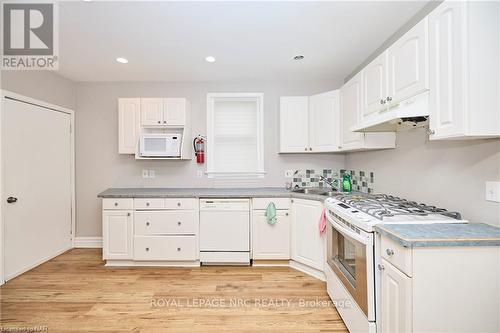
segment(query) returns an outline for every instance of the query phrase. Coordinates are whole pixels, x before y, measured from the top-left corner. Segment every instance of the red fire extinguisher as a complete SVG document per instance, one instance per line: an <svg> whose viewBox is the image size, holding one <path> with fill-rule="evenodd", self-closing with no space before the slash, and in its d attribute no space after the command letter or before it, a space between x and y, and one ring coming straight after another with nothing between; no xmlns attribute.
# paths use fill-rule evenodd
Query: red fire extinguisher
<svg viewBox="0 0 500 333"><path fill-rule="evenodd" d="M203 164L205 161L205 140L206 140L203 136L199 135L193 140L193 144L197 162L199 164Z"/></svg>

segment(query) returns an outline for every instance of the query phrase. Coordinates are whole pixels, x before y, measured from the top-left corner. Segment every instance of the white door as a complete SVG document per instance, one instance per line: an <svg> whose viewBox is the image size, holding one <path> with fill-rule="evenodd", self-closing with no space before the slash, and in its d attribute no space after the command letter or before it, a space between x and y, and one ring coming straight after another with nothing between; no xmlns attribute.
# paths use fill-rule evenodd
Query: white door
<svg viewBox="0 0 500 333"><path fill-rule="evenodd" d="M103 230L103 259L129 260L133 258L133 217L131 211L109 210L103 210L102 216Z"/></svg>
<svg viewBox="0 0 500 333"><path fill-rule="evenodd" d="M309 97L309 142L313 152L329 152L338 151L338 143L339 133L337 129L339 128L339 94L338 90L316 95Z"/></svg>
<svg viewBox="0 0 500 333"><path fill-rule="evenodd" d="M119 101L119 109L118 107L119 114L118 119L119 117L119 154L135 154L139 136L141 123L140 100L139 98L121 98Z"/></svg>
<svg viewBox="0 0 500 333"><path fill-rule="evenodd" d="M3 126L4 136L3 146L5 187L3 193L4 222L5 280L9 279L71 248L71 218L72 214L71 177L71 115L26 103L5 98L4 103L4 122Z"/></svg>
<svg viewBox="0 0 500 333"><path fill-rule="evenodd" d="M465 21L463 17L466 3L458 1L446 1L439 5L429 16L430 64L429 63L430 81L429 103L430 113L430 129L435 132L430 139L458 135L464 133L464 100L463 96L464 64L463 51L465 37L463 33Z"/></svg>
<svg viewBox="0 0 500 333"><path fill-rule="evenodd" d="M276 223L272 225L268 224L267 221L264 210L253 210L252 229L252 245L253 259L290 260L290 218L288 210L278 210Z"/></svg>
<svg viewBox="0 0 500 333"><path fill-rule="evenodd" d="M385 108L387 104L388 91L387 89L388 75L387 71L388 65L388 60L387 51L385 51L362 70L362 80L363 84L362 101L362 121L376 112Z"/></svg>
<svg viewBox="0 0 500 333"><path fill-rule="evenodd" d="M340 104L341 140L340 149L342 150L357 149L363 147L364 133L353 132L350 128L358 123L359 116L361 111L361 75L357 74L340 89Z"/></svg>
<svg viewBox="0 0 500 333"><path fill-rule="evenodd" d="M187 104L185 98L164 98L164 106L163 119L167 126L184 126L186 123L186 112Z"/></svg>
<svg viewBox="0 0 500 333"><path fill-rule="evenodd" d="M416 25L396 42L388 49L389 67L389 91L388 95L392 99L391 103L397 103L406 99L414 96L428 89L428 20L425 18Z"/></svg>
<svg viewBox="0 0 500 333"><path fill-rule="evenodd" d="M292 243L291 247L292 251L292 259L298 262L323 271L325 251L325 237L320 235L318 223L322 210L323 206L321 202L317 201L297 199L293 199L292 204Z"/></svg>
<svg viewBox="0 0 500 333"><path fill-rule="evenodd" d="M306 96L296 96L292 97L280 97L280 152L302 152L309 151L308 133L309 113L309 98Z"/></svg>
<svg viewBox="0 0 500 333"><path fill-rule="evenodd" d="M141 122L143 126L159 126L164 124L163 113L163 98L141 98Z"/></svg>
<svg viewBox="0 0 500 333"><path fill-rule="evenodd" d="M380 292L381 319L380 323L381 331L385 333L403 332L412 332L412 289L411 278L407 276L396 268L386 260L382 259L381 283Z"/></svg>

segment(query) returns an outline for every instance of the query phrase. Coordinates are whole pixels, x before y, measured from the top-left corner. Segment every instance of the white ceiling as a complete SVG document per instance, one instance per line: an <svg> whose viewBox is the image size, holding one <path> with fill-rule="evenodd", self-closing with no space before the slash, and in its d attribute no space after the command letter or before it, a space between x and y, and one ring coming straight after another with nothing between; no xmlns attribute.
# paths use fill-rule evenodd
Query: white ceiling
<svg viewBox="0 0 500 333"><path fill-rule="evenodd" d="M218 81L241 80L342 80L399 28L424 6L426 2L389 1L385 2L370 1L366 2L347 1L337 2L124 2L76 1L60 3L60 74L75 81ZM204 59L208 55L216 56L217 62L210 65ZM126 57L129 61L128 65L115 62L115 57ZM298 54L304 55L305 59L299 62L291 59Z"/></svg>

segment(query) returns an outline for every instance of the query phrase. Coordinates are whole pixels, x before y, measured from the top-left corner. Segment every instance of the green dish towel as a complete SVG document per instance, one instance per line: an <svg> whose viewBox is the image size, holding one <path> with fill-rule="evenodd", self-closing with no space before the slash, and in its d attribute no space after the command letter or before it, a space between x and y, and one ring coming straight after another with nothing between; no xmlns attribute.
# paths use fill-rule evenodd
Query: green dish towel
<svg viewBox="0 0 500 333"><path fill-rule="evenodd" d="M266 220L269 225L273 225L275 224L277 220L276 213L276 207L274 203L272 202L270 203L269 203L265 211Z"/></svg>

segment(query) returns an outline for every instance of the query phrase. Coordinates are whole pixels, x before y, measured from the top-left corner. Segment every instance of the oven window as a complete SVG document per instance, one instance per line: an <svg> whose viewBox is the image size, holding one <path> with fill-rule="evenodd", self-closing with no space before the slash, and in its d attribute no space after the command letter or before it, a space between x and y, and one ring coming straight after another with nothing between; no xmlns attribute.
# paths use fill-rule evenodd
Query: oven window
<svg viewBox="0 0 500 333"><path fill-rule="evenodd" d="M347 277L355 287L356 267L355 260L356 248L355 244L341 234L337 232L338 240L338 257L337 259L342 266L347 271L348 275Z"/></svg>

